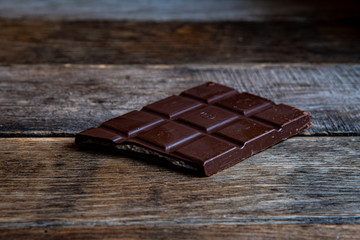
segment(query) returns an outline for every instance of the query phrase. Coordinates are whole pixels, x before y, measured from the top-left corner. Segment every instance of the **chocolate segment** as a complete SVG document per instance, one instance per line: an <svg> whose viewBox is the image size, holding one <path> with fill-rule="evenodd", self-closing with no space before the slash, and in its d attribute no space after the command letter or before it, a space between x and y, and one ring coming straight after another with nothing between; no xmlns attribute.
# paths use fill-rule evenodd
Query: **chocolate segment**
<svg viewBox="0 0 360 240"><path fill-rule="evenodd" d="M232 121L233 121L239 117L236 114L223 110L220 108L213 106L207 106L204 108L198 109L190 112L190 113L184 115L179 118L182 121L186 123L200 128L207 132L209 132L214 129L222 126L227 124Z"/></svg>
<svg viewBox="0 0 360 240"><path fill-rule="evenodd" d="M241 93L218 102L217 104L221 106L238 112L246 116L248 116L263 109L268 108L272 103L270 100L256 96L252 94L246 93Z"/></svg>
<svg viewBox="0 0 360 240"><path fill-rule="evenodd" d="M258 138L262 142L266 135L269 135L275 131L276 130L272 128L264 125L260 123L255 122L250 119L242 118L227 127L226 127L217 132L217 134L221 136L229 139L233 141L237 142L237 144L242 145L248 144L249 142L254 141Z"/></svg>
<svg viewBox="0 0 360 240"><path fill-rule="evenodd" d="M207 103L213 103L218 100L223 99L229 96L236 94L237 92L236 90L222 85L211 82L207 83L199 86L182 92L181 95L184 96L189 97L203 101Z"/></svg>
<svg viewBox="0 0 360 240"><path fill-rule="evenodd" d="M229 152L236 149L236 146L220 139L216 138L212 136L203 136L197 140L192 143L182 147L175 151L177 154L181 155L193 160L200 164L204 165L208 161L212 160L219 157L225 153Z"/></svg>
<svg viewBox="0 0 360 240"><path fill-rule="evenodd" d="M280 105L274 105L267 109L254 115L254 117L258 119L275 125L280 128L284 127L284 126L293 122L303 117L303 113L302 111L292 107L282 104L278 104Z"/></svg>
<svg viewBox="0 0 360 240"><path fill-rule="evenodd" d="M202 104L194 100L179 96L172 96L167 98L166 98L157 102L150 104L144 107L143 109L151 111L162 115L168 118L172 118L178 115L191 110L198 107L202 105Z"/></svg>
<svg viewBox="0 0 360 240"><path fill-rule="evenodd" d="M165 151L169 150L175 146L184 143L200 134L199 132L193 129L179 124L174 122L168 122L164 124L156 127L148 131L144 131L137 136L138 139L144 140L150 144L156 145L160 147Z"/></svg>
<svg viewBox="0 0 360 240"><path fill-rule="evenodd" d="M103 123L101 126L102 127L108 128L122 133L128 135L126 136L130 136L136 133L163 121L164 121L161 117L142 111L134 111L124 115L110 120Z"/></svg>
<svg viewBox="0 0 360 240"><path fill-rule="evenodd" d="M143 107L141 111L133 111L105 122L97 128L91 128L76 135L76 143L80 146L91 146L95 145L132 152L138 154L155 156L178 166L197 171L206 176L210 176L243 160L248 157L298 133L312 126L310 114L290 106L282 104L276 105L270 100L247 93L239 93L231 88L211 82L185 91L178 96L172 96Z"/></svg>

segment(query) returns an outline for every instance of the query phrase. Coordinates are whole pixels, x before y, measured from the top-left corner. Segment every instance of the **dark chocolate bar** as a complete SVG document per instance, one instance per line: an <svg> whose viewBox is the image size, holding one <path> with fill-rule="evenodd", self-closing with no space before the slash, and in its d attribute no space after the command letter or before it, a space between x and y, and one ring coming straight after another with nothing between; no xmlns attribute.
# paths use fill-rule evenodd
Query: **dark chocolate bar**
<svg viewBox="0 0 360 240"><path fill-rule="evenodd" d="M212 175L237 163L255 154L312 126L310 113L282 104L275 104L269 100L246 92L241 93L231 88L215 83L209 82L182 92L179 96L171 96L146 106L139 111L133 111L105 122L97 128L91 128L76 135L76 144L83 146L99 145L139 154L140 156L150 155L167 161L174 165L197 171L207 176Z"/></svg>

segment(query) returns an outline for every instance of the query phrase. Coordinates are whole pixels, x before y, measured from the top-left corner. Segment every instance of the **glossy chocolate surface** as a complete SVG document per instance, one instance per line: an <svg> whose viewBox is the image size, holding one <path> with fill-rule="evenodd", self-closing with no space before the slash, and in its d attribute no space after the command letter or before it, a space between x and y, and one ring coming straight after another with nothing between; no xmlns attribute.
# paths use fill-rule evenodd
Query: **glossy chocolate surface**
<svg viewBox="0 0 360 240"><path fill-rule="evenodd" d="M195 170L207 176L212 175L237 163L255 154L312 126L310 113L282 104L275 104L270 100L248 93L240 93L233 89L222 85L210 82L184 91L178 96L171 96L146 106L139 111L133 111L105 122L97 128L91 128L76 135L76 143L81 146L103 145L111 148L130 151L141 154L150 154L164 159L175 165Z"/></svg>

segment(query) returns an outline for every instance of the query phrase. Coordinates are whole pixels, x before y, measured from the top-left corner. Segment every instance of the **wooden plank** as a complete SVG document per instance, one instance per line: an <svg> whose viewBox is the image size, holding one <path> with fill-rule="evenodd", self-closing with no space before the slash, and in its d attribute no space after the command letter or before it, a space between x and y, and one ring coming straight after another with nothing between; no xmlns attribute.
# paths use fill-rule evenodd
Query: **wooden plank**
<svg viewBox="0 0 360 240"><path fill-rule="evenodd" d="M34 239L38 240L59 239L84 239L88 240L93 239L182 239L192 239L196 240L209 239L268 239L305 240L314 239L318 240L333 239L357 239L360 234L360 227L357 225L258 225L242 226L212 225L210 226L201 226L197 227L185 226L173 227L161 226L121 226L99 227L82 227L74 228L70 227L62 228L58 227L52 228L12 229L7 229L0 233L0 238L8 240L17 239Z"/></svg>
<svg viewBox="0 0 360 240"><path fill-rule="evenodd" d="M93 226L143 226L188 227L222 225L305 224L360 224L360 137L295 137L279 144L242 162L235 166L209 178L202 178L169 169L148 161L127 158L114 154L89 151L80 151L75 148L72 138L0 138L0 229L13 228L78 227Z"/></svg>
<svg viewBox="0 0 360 240"><path fill-rule="evenodd" d="M96 64L164 64L216 63L271 62L320 62L337 63L360 62L360 35L358 19L346 19L330 22L312 22L304 21L290 22L286 21L264 22L127 22L105 21L56 21L24 20L0 20L0 64L69 63Z"/></svg>
<svg viewBox="0 0 360 240"><path fill-rule="evenodd" d="M69 1L55 0L32 0L31 2L24 0L2 0L0 3L0 16L7 18L39 18L62 19L85 19L138 20L183 20L200 21L198 20L216 21L229 20L262 21L270 19L293 20L297 21L310 18L313 19L334 19L359 16L359 2L355 0L344 0L340 2L335 0L321 1L275 1L259 0L255 1L247 0L228 0L224 1L208 0L193 1L189 0L179 1L174 0L170 1L162 0L143 1L125 0L120 1L114 0L104 0L100 2L95 0L89 0L85 2L80 0Z"/></svg>
<svg viewBox="0 0 360 240"><path fill-rule="evenodd" d="M72 136L76 133L90 127L97 126L106 120L120 115L135 109L139 109L146 104L208 81L214 81L235 88L241 92L246 91L272 99L277 103L283 103L295 106L312 113L314 126L305 133L309 135L360 135L360 83L360 65L285 65L254 64L246 65L210 66L211 65L191 66L155 65L151 66L85 65L50 65L14 66L0 67L0 111L2 115L0 119L0 135L5 136Z"/></svg>

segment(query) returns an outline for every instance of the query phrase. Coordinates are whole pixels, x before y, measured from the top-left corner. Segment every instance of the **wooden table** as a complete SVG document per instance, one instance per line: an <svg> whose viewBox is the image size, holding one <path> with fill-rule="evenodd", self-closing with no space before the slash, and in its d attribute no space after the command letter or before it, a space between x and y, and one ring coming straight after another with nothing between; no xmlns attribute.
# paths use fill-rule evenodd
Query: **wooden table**
<svg viewBox="0 0 360 240"><path fill-rule="evenodd" d="M105 1L100 5L97 1L65 3L58 0L47 1L35 0L25 7L26 1L4 0L0 5L0 239L143 239L360 239L360 51L359 4L355 1L332 1L324 7L323 3L307 1L226 1L221 5L219 1L172 3L165 1ZM269 98L277 102L291 105L312 112L314 126L305 132L254 156L212 177L203 178L170 169L152 162L125 157L114 153L78 150L74 143L75 133L154 101L208 81L213 81Z"/></svg>

